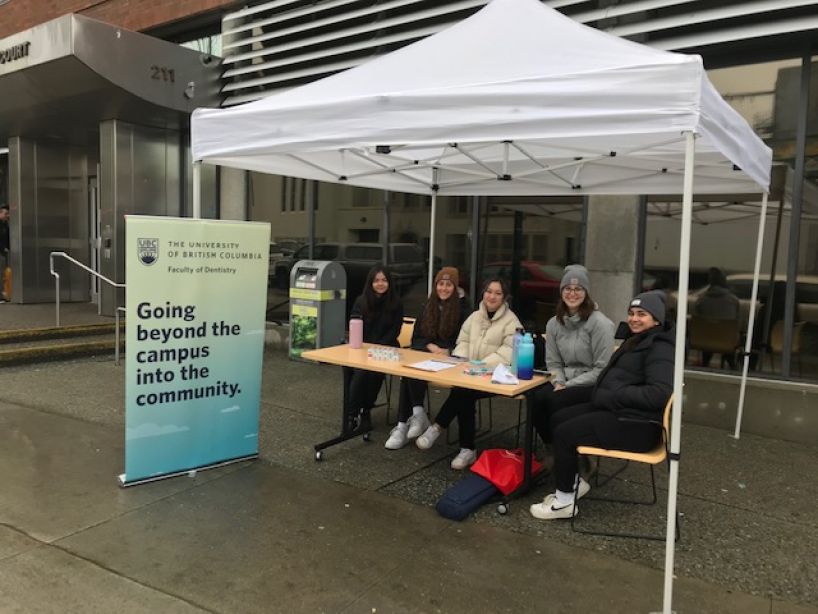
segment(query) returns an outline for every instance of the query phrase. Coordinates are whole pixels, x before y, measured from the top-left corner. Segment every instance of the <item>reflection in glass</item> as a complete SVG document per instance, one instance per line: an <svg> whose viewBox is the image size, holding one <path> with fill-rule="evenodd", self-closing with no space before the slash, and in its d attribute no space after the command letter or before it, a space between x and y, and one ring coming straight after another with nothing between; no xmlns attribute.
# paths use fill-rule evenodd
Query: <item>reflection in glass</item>
<svg viewBox="0 0 818 614"><path fill-rule="evenodd" d="M481 241L478 256L481 282L497 276L506 279L511 287L513 309L528 330L543 331L548 320L554 315L559 297L559 287L565 265L579 261L579 238L581 234L581 202L569 205L544 198L528 199L524 202L512 203L511 199L491 198L480 215Z"/></svg>
<svg viewBox="0 0 818 614"><path fill-rule="evenodd" d="M807 136L807 153L801 202L800 237L797 252L790 250L789 232L794 222L792 215L797 154L796 137L801 66L798 58L708 71L719 92L742 114L775 151L772 178L750 366L760 376L781 376L785 334L787 271L789 258L797 259L799 273L795 282L790 378L818 379L818 296L818 152L811 143L818 137L818 70L813 62ZM715 200L695 202L692 235L688 334L688 365L721 370L740 369L741 362L729 356L729 347L737 338L742 349L747 330L760 196L731 195ZM649 200L645 244L643 286L665 288L672 303L676 298L680 204ZM706 296L720 295L725 306L738 300L738 325L708 308ZM711 267L717 267L724 276L714 284Z"/></svg>

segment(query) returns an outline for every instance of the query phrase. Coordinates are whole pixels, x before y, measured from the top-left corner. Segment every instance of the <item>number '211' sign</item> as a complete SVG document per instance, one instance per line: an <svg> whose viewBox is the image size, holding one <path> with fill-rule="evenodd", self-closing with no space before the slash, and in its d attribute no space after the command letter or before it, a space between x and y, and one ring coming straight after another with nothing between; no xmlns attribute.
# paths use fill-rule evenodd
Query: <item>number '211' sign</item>
<svg viewBox="0 0 818 614"><path fill-rule="evenodd" d="M175 69L156 65L152 65L150 68L151 79L171 83L175 83Z"/></svg>

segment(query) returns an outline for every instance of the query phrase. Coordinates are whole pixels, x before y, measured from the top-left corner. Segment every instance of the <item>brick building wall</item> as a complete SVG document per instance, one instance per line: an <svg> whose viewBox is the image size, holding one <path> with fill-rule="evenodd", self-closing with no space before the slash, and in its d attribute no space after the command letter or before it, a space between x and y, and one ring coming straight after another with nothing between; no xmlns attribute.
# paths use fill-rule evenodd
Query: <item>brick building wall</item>
<svg viewBox="0 0 818 614"><path fill-rule="evenodd" d="M234 0L11 0L5 4L0 5L0 39L68 13L77 13L134 31L141 31L219 9L233 9L238 5L247 3Z"/></svg>

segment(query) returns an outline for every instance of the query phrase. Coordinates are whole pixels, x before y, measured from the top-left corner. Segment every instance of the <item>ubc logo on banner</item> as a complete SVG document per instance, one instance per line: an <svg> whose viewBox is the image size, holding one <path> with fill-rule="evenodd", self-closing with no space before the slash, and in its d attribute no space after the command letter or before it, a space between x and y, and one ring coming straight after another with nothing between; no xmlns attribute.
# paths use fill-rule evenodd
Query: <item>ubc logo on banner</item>
<svg viewBox="0 0 818 614"><path fill-rule="evenodd" d="M159 254L159 241L155 238L137 238L138 260L144 265L149 266L154 264L158 260Z"/></svg>

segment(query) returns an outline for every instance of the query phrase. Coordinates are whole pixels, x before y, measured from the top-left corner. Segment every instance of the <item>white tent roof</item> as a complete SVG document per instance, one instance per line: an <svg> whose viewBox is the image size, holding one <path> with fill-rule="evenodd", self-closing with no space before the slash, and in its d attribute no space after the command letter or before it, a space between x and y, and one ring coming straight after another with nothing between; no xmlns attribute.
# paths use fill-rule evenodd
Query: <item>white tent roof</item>
<svg viewBox="0 0 818 614"><path fill-rule="evenodd" d="M347 71L252 103L225 109L197 109L192 118L193 159L243 169L398 191L428 193L435 184L443 195L626 193L681 193L684 161L683 131L696 131L696 192L749 192L768 186L771 152L741 117L719 96L705 75L700 57L656 50L586 27L535 0L494 0L471 17L439 33Z"/></svg>

